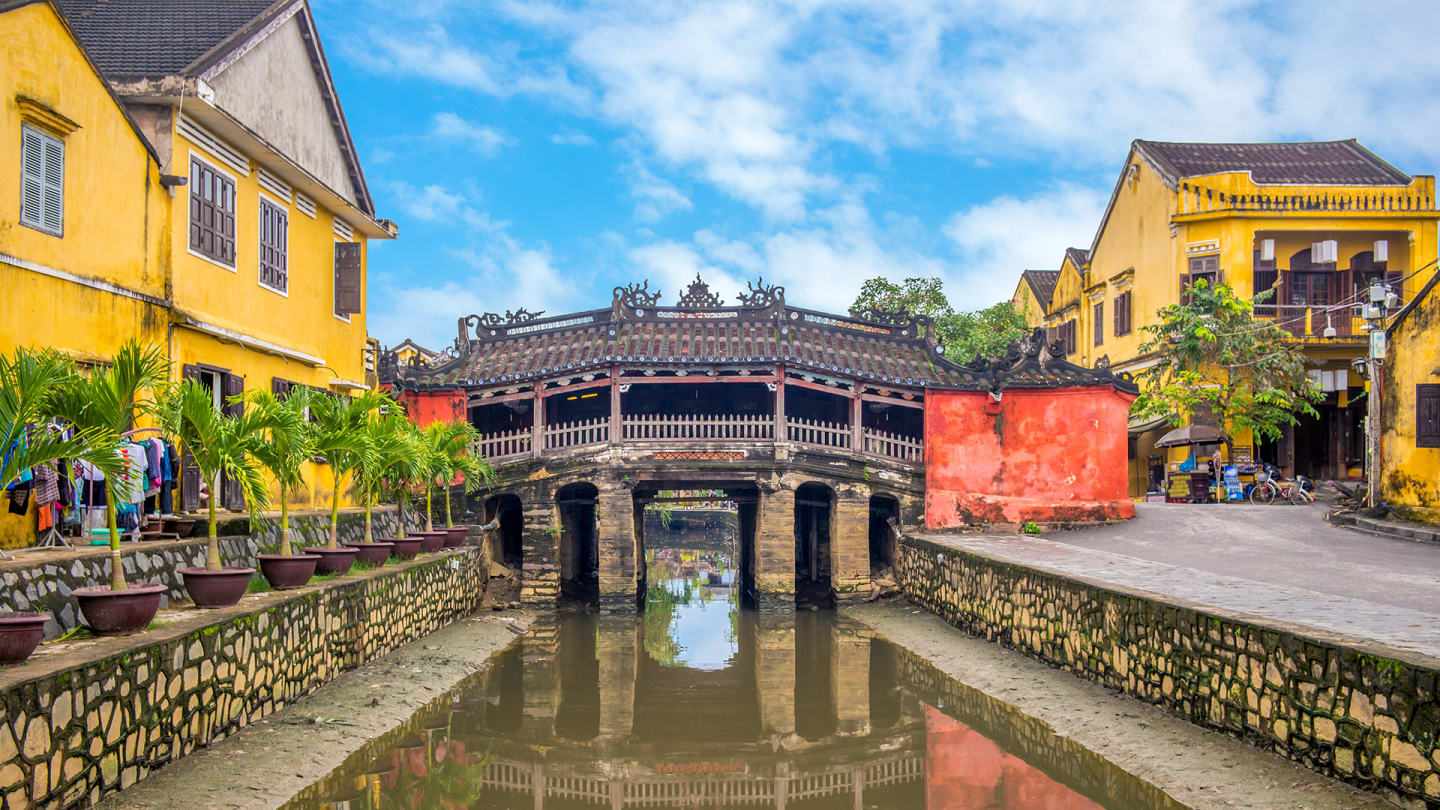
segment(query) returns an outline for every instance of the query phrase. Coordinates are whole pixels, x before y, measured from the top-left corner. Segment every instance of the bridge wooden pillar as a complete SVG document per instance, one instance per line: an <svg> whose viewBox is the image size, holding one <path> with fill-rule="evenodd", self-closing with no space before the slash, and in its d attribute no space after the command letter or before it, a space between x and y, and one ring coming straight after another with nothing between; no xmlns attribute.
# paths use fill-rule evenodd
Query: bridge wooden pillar
<svg viewBox="0 0 1440 810"><path fill-rule="evenodd" d="M831 535L832 583L838 602L857 601L868 597L871 592L869 545L870 493L869 486L859 485L837 487Z"/></svg>
<svg viewBox="0 0 1440 810"><path fill-rule="evenodd" d="M755 581L757 605L762 610L793 610L795 597L795 547L794 534L795 512L795 491L786 487L780 486L768 491L762 487L760 494L757 525L755 531Z"/></svg>
<svg viewBox="0 0 1440 810"><path fill-rule="evenodd" d="M539 459L544 453L544 415L545 403L543 395L543 382L537 382L534 388L532 422L532 456Z"/></svg>
<svg viewBox="0 0 1440 810"><path fill-rule="evenodd" d="M636 525L633 490L618 481L601 484L599 488L598 512L599 596L601 610L605 612L634 612L637 608Z"/></svg>

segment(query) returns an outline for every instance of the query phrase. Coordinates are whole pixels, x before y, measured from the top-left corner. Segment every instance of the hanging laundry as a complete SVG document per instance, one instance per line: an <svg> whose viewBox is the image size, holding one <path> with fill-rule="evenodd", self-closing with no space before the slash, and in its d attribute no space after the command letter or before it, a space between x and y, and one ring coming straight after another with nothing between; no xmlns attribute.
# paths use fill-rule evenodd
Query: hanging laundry
<svg viewBox="0 0 1440 810"><path fill-rule="evenodd" d="M60 500L59 481L59 475L53 463L46 463L33 468L34 478L33 493L37 506L45 506Z"/></svg>

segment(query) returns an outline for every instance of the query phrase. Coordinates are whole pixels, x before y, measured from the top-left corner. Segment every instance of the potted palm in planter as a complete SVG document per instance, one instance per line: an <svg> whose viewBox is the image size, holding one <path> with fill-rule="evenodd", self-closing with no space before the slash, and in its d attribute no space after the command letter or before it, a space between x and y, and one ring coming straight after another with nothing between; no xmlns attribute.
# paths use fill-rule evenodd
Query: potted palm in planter
<svg viewBox="0 0 1440 810"><path fill-rule="evenodd" d="M119 438L114 432L103 428L77 429L69 436L44 428L44 423L53 417L57 397L77 379L73 362L53 351L34 351L19 347L12 356L0 355L0 492L8 487L33 467L61 460L84 459L111 476L119 473L120 462L114 451ZM0 613L0 664L16 663L27 658L43 638L47 614L35 612Z"/></svg>
<svg viewBox="0 0 1440 810"><path fill-rule="evenodd" d="M107 493L105 510L109 537L111 577L110 587L83 588L73 591L81 611L91 629L98 633L124 633L144 628L154 618L168 587L151 583L130 586L124 575L117 516L117 501L136 484L126 462L121 457L121 434L132 429L137 415L154 409L153 394L165 384L169 367L159 347L143 347L134 339L121 346L110 364L85 374L74 374L58 393L53 408L57 414L81 432L92 431L112 437L104 454L112 457L114 474L106 473ZM103 473L104 467L92 460Z"/></svg>
<svg viewBox="0 0 1440 810"><path fill-rule="evenodd" d="M472 454L473 443L479 438L478 432L468 421L456 421L430 426L436 434L433 447L436 470L436 478L443 489L446 534L445 547L451 548L463 545L471 527L467 525L457 526L454 522L452 508L452 488L457 476L461 479L465 494L473 493L493 477L493 471L484 460Z"/></svg>
<svg viewBox="0 0 1440 810"><path fill-rule="evenodd" d="M444 475L448 467L447 450L458 433L457 422L436 421L420 430L418 445L423 477L420 482L423 486L425 513L424 529L410 533L422 538L421 552L433 553L444 547L448 532L434 529L434 491L437 479Z"/></svg>
<svg viewBox="0 0 1440 810"><path fill-rule="evenodd" d="M338 537L339 505L342 487L349 473L368 461L371 448L364 436L372 414L388 401L388 397L374 392L365 392L358 396L316 396L312 403L314 449L330 466L333 484L330 496L330 519L328 544L324 547L305 548L306 554L316 554L322 557L317 572L324 574L343 574L348 572L357 557L358 549L340 546Z"/></svg>
<svg viewBox="0 0 1440 810"><path fill-rule="evenodd" d="M394 422L394 428L400 438L401 443L398 454L386 468L385 484L395 494L398 514L398 527L393 555L398 559L405 560L413 559L419 552L426 538L423 534L407 531L406 527L407 515L411 510L411 497L426 474L427 466L420 430L409 419L402 416Z"/></svg>
<svg viewBox="0 0 1440 810"><path fill-rule="evenodd" d="M302 467L314 454L313 434L308 425L307 416L311 398L310 389L295 386L283 400L268 391L258 391L251 395L251 403L261 434L254 452L255 460L275 479L279 497L279 554L258 554L257 558L262 574L273 589L280 590L304 586L314 574L321 557L313 554L295 554L290 533L288 496L304 484Z"/></svg>
<svg viewBox="0 0 1440 810"><path fill-rule="evenodd" d="M163 423L191 458L203 480L214 482L222 475L237 484L253 521L269 499L255 456L262 438L259 419L252 413L226 415L215 408L211 392L195 380L189 379L172 388L161 409ZM186 589L196 606L204 608L225 607L236 604L244 594L255 571L247 567L224 567L220 553L217 518L217 498L213 494L208 500L207 554L205 568L180 568Z"/></svg>
<svg viewBox="0 0 1440 810"><path fill-rule="evenodd" d="M363 541L346 543L358 551L357 559L368 564L381 565L393 554L397 554L397 543L401 546L398 555L407 560L418 551L419 542L400 537L375 539L373 525L373 508L395 480L417 477L420 473L416 448L410 423L394 402L386 401L368 423L364 435L370 449L355 470L356 484L365 508Z"/></svg>

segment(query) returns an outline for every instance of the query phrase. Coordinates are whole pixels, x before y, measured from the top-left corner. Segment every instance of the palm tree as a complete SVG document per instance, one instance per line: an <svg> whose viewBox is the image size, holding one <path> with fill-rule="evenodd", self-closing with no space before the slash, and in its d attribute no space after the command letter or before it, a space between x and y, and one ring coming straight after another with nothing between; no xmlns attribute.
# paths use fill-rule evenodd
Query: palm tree
<svg viewBox="0 0 1440 810"><path fill-rule="evenodd" d="M131 430L138 414L154 409L154 394L163 387L168 376L168 362L158 346L143 347L137 340L130 340L120 347L110 365L95 369L88 373L71 375L57 393L54 405L55 412L82 432L91 431L113 437L108 453L114 457L115 475L106 474L111 483L106 505L112 566L111 584L112 590L126 590L126 585L121 558L116 503L122 488L117 486L128 470L118 457L121 434ZM104 466L95 464L104 472Z"/></svg>
<svg viewBox="0 0 1440 810"><path fill-rule="evenodd" d="M425 478L426 530L433 531L433 510L432 506L433 490L438 483L445 488L447 526L451 525L449 489L458 468L457 460L468 452L471 441L479 436L469 422L457 421L433 421L421 431L422 458L426 473Z"/></svg>
<svg viewBox="0 0 1440 810"><path fill-rule="evenodd" d="M288 498L290 494L304 485L303 464L315 456L315 439L307 420L312 398L310 389L295 386L283 400L268 391L257 391L250 396L251 404L260 432L260 439L253 453L254 457L276 481L279 491L280 527L280 556L293 556L294 552L290 534Z"/></svg>
<svg viewBox="0 0 1440 810"><path fill-rule="evenodd" d="M248 509L254 515L268 504L268 493L255 457L262 440L262 423L254 414L226 415L215 408L211 392L196 380L186 379L168 392L159 410L164 425L190 455L203 480L216 481L221 475L238 486ZM208 499L208 539L206 568L212 571L222 570L218 538L217 513L218 493L212 490Z"/></svg>
<svg viewBox="0 0 1440 810"><path fill-rule="evenodd" d="M398 407L388 407L388 402L375 419L371 420L365 432L370 451L367 458L356 468L356 476L365 508L365 543L373 543L372 514L374 505L390 490L402 490L403 482L417 480L425 475L413 425Z"/></svg>
<svg viewBox="0 0 1440 810"><path fill-rule="evenodd" d="M316 452L325 458L332 471L331 513L328 548L339 549L338 524L339 505L342 483L348 473L367 462L371 451L365 435L372 414L390 402L388 397L380 393L368 391L358 396L315 396L312 406L314 421L312 428Z"/></svg>

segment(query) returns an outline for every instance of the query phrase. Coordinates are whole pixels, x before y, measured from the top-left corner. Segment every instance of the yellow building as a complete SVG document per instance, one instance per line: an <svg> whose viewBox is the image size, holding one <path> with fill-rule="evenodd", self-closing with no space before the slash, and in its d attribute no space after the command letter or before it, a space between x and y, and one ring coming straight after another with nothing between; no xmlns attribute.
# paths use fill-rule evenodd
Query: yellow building
<svg viewBox="0 0 1440 810"><path fill-rule="evenodd" d="M1044 325L1049 306L1059 275L1059 271L1043 270L1024 270L1011 299L1012 308L1023 317L1028 327L1032 328Z"/></svg>
<svg viewBox="0 0 1440 810"><path fill-rule="evenodd" d="M0 305L0 352L21 344L58 347L84 359L103 360L130 337L165 347L175 374L198 378L214 390L218 407L225 396L258 389L282 391L298 384L341 394L364 388L374 375L375 351L367 342L365 288L368 240L394 238L394 224L377 218L307 2L191 0L181 15L169 4L111 4L98 0L0 1L0 127L25 148L0 151L0 278L7 293ZM312 491L299 494L298 506L329 495L329 476L311 472ZM194 506L198 481L186 476L183 504ZM223 486L222 503L239 509L238 492Z"/></svg>
<svg viewBox="0 0 1440 810"><path fill-rule="evenodd" d="M396 361L401 365L409 365L415 363L428 364L438 356L437 352L430 350L407 338L390 350L395 356Z"/></svg>
<svg viewBox="0 0 1440 810"><path fill-rule="evenodd" d="M1077 362L1092 365L1104 359L1120 371L1140 372L1156 361L1138 350L1160 307L1179 302L1186 286L1197 278L1228 284L1242 297L1274 287L1275 295L1256 312L1279 323L1305 351L1313 377L1327 394L1318 419L1305 418L1278 441L1257 445L1250 435L1234 435L1237 455L1273 461L1287 472L1321 479L1360 476L1364 457L1364 381L1351 366L1365 354L1366 339L1356 292L1375 280L1390 282L1407 298L1416 293L1437 253L1434 177L1406 175L1355 141L1255 144L1169 143L1137 140L1133 142L1087 256L1068 253L1044 321ZM1132 439L1132 494L1143 494L1161 476L1170 457L1152 447L1167 426L1135 424Z"/></svg>
<svg viewBox="0 0 1440 810"><path fill-rule="evenodd" d="M1383 500L1408 518L1440 524L1440 290L1440 271L1429 273L1425 284L1391 321L1387 331L1387 357L1383 369L1382 397L1381 492Z"/></svg>

